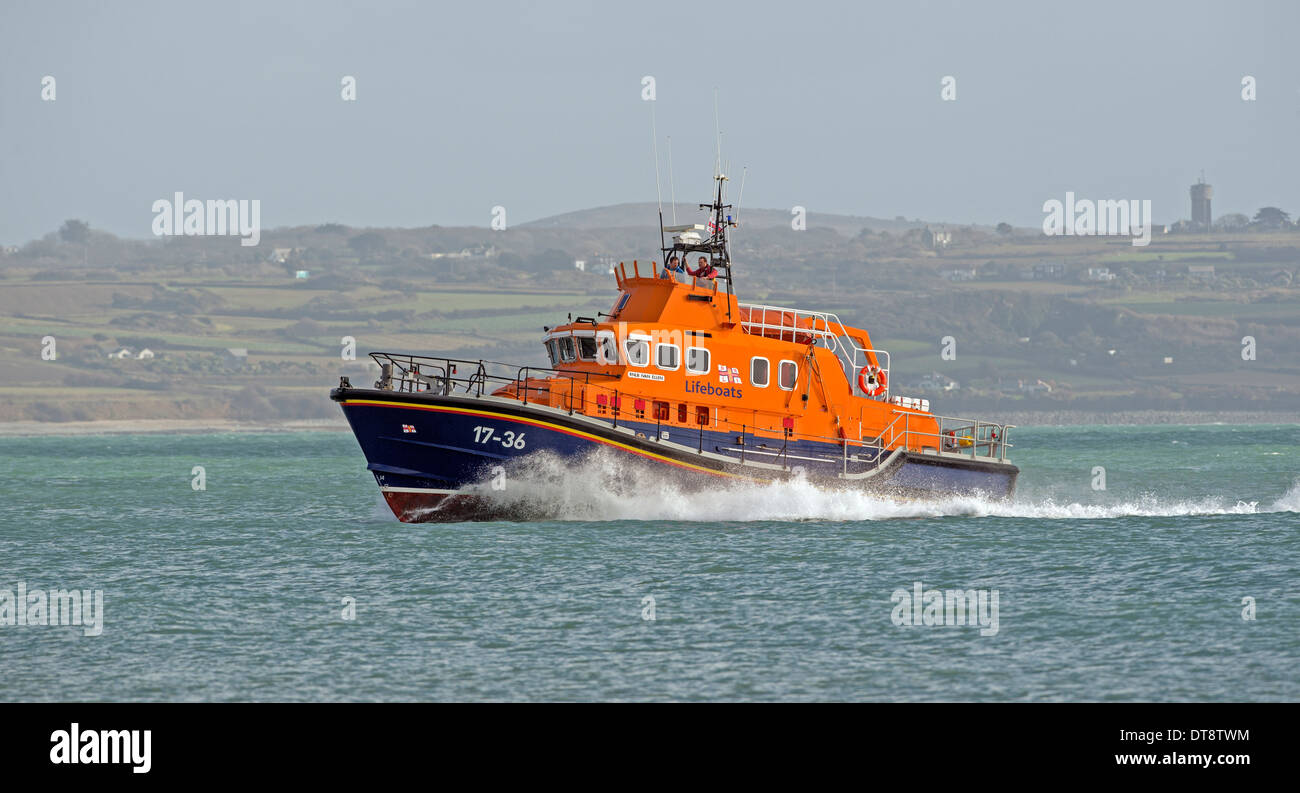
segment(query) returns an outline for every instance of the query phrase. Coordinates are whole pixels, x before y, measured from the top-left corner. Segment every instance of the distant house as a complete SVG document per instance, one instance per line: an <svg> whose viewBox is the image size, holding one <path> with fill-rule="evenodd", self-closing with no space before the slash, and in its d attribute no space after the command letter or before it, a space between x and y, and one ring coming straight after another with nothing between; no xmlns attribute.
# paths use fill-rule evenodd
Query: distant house
<svg viewBox="0 0 1300 793"><path fill-rule="evenodd" d="M927 227L922 233L922 242L928 247L935 250L940 250L950 246L952 239L952 232L940 230L938 231L932 230Z"/></svg>
<svg viewBox="0 0 1300 793"><path fill-rule="evenodd" d="M1058 280L1065 277L1066 273L1066 268L1063 263L1055 262L1044 262L1033 265L1033 278L1040 280Z"/></svg>
<svg viewBox="0 0 1300 793"><path fill-rule="evenodd" d="M273 248L268 258L273 261L280 263L285 263L301 250L298 248Z"/></svg>
<svg viewBox="0 0 1300 793"><path fill-rule="evenodd" d="M1116 275L1110 272L1108 268L1104 267L1087 268L1086 275L1086 280L1096 282L1107 282L1115 279Z"/></svg>
<svg viewBox="0 0 1300 793"><path fill-rule="evenodd" d="M295 270L295 279L304 280L308 279L311 273L307 270Z"/></svg>
<svg viewBox="0 0 1300 793"><path fill-rule="evenodd" d="M226 348L222 354L222 358L228 363L240 366L245 365L248 359L248 350L245 348Z"/></svg>
<svg viewBox="0 0 1300 793"><path fill-rule="evenodd" d="M119 360L133 358L134 354L130 348L124 347L114 352L108 354L108 359L115 359Z"/></svg>
<svg viewBox="0 0 1300 793"><path fill-rule="evenodd" d="M135 357L140 360L154 359L155 354L150 348L145 348L140 351Z"/></svg>
<svg viewBox="0 0 1300 793"><path fill-rule="evenodd" d="M938 372L931 372L921 378L916 387L920 392L946 392L959 390L960 386L959 382Z"/></svg>
<svg viewBox="0 0 1300 793"><path fill-rule="evenodd" d="M590 261L583 259L574 259L574 269L584 272L613 275L615 272L616 263L613 257L597 255L594 260Z"/></svg>
<svg viewBox="0 0 1300 793"><path fill-rule="evenodd" d="M971 281L977 279L977 272L975 268L969 269L959 269L947 271L943 275L950 281Z"/></svg>
<svg viewBox="0 0 1300 793"><path fill-rule="evenodd" d="M501 254L494 245L481 244L473 246L466 247L456 251L428 253L427 257L434 260L443 259L493 258Z"/></svg>

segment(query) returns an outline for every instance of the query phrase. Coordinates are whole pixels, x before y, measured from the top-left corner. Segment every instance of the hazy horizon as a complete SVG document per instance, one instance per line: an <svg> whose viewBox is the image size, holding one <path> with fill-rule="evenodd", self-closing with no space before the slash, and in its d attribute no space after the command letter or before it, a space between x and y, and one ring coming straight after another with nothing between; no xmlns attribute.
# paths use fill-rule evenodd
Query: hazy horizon
<svg viewBox="0 0 1300 793"><path fill-rule="evenodd" d="M1098 3L1087 11L1029 3L974 4L935 2L864 8L851 4L746 7L720 16L705 6L669 3L633 10L583 2L543 8L509 2L490 9L391 4L234 3L220 6L143 3L120 6L74 3L12 3L0 11L9 40L0 55L0 243L22 245L73 217L124 237L149 238L153 201L182 191L191 199L259 199L265 229L334 222L360 227L488 226L493 206L505 206L509 225L595 207L656 200L650 102L642 101L642 77L654 76L664 200L669 200L667 136L671 136L678 206L706 199L714 157L714 87L719 93L723 144L736 198L745 166L744 206L939 222L1040 226L1043 202L1072 191L1084 198L1151 199L1158 223L1190 217L1188 188L1202 173L1215 188L1214 216L1272 205L1300 215L1300 89L1292 41L1300 7L1285 3ZM1248 74L1257 81L1257 100L1243 102L1241 79ZM356 101L342 101L341 78L356 77ZM956 101L941 100L942 78L956 78ZM45 75L56 77L56 101L41 99Z"/></svg>

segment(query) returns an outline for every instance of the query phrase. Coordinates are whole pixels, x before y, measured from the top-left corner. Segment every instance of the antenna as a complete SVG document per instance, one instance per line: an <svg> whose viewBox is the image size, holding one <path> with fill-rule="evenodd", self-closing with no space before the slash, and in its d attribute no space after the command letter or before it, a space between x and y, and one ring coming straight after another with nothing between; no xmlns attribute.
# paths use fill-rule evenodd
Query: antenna
<svg viewBox="0 0 1300 793"><path fill-rule="evenodd" d="M659 172L659 162L657 148L657 132L655 106L655 101L651 101L652 129L652 149L655 162L655 173L660 233L661 238L659 247L664 248L663 210L662 212L662 195Z"/></svg>
<svg viewBox="0 0 1300 793"><path fill-rule="evenodd" d="M718 105L718 90L715 86L714 91L715 125L716 141L715 177L722 175L721 152L721 136Z"/></svg>
<svg viewBox="0 0 1300 793"><path fill-rule="evenodd" d="M672 211L673 225L677 224L675 193L675 184L672 151L671 140L671 136L667 136L668 152L670 164L670 191L672 206Z"/></svg>
<svg viewBox="0 0 1300 793"><path fill-rule="evenodd" d="M740 186L735 208L735 219L738 225L739 215L739 211L743 198L743 191L747 175L747 166L742 171L742 180Z"/></svg>
<svg viewBox="0 0 1300 793"><path fill-rule="evenodd" d="M657 150L657 130L655 116L654 101L651 102L652 128L652 147L655 165L656 188L658 200L658 206L661 217L662 215L662 196L659 173L659 162Z"/></svg>

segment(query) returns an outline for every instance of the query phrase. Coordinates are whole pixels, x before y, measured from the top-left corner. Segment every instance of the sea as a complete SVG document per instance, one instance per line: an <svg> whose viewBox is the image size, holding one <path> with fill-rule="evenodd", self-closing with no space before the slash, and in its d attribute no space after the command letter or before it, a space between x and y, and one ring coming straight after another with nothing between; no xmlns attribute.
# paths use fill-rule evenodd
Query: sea
<svg viewBox="0 0 1300 793"><path fill-rule="evenodd" d="M385 507L354 438L345 432L0 437L0 701L661 701L1237 701L1300 700L1300 426L1286 425L1030 427L1013 430L1011 459L1023 469L1017 495L1003 502L971 497L907 503L818 488L807 481L688 490L669 472L620 470L616 459L592 458L556 476L544 466L509 481L510 496L547 505L543 521L402 525Z"/></svg>

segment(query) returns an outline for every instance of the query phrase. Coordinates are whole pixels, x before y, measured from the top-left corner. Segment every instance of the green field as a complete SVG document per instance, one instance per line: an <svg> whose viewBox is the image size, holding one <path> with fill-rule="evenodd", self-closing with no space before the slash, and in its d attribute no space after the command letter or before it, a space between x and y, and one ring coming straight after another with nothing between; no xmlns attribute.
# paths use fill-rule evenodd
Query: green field
<svg viewBox="0 0 1300 793"><path fill-rule="evenodd" d="M779 256L749 250L736 274L741 300L835 312L848 324L861 324L890 356L897 392L914 394L922 377L937 371L962 383L959 391L943 392L945 405L994 398L1029 403L1017 384L1048 382L1051 406L1110 399L1119 405L1199 398L1217 405L1230 390L1233 405L1300 401L1300 234L1292 232L1221 235L1166 235L1142 249L1116 239L973 235L938 253L902 236L869 236L852 242L835 234L782 237ZM287 277L286 267L253 261L245 251L204 249L203 255L107 277L103 267L76 271L86 251L69 248L62 263L0 264L0 420L93 417L238 417L247 404L270 415L316 417L330 408L318 398L341 376L369 379L367 352L377 350L542 364L541 328L610 309L617 295L614 279L562 269L529 271L526 250L507 268L486 262L434 275L408 255L390 262L348 260L347 237L325 235L320 245L334 247L306 282ZM1069 273L1056 280L1025 280L1024 272L1043 262L1064 263ZM108 354L122 347L153 349L153 360L110 360ZM50 334L59 341L58 360L41 360L41 338ZM1245 335L1259 339L1259 361L1247 361L1239 355ZM1119 277L1106 283L1086 280L1089 267L1108 267ZM940 359L940 338L957 338L957 360ZM1212 262L1217 278L1192 278L1187 266ZM1203 374L1210 366L1235 373L1219 387ZM357 360L342 360L342 338L355 338ZM974 280L951 281L952 270L978 272ZM484 243L508 245L509 236L487 236ZM563 229L547 245L567 244ZM59 266L58 280L41 280ZM621 244L613 232L604 245ZM226 351L243 348L247 359Z"/></svg>

